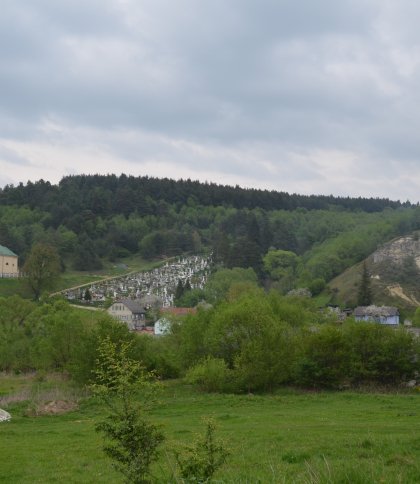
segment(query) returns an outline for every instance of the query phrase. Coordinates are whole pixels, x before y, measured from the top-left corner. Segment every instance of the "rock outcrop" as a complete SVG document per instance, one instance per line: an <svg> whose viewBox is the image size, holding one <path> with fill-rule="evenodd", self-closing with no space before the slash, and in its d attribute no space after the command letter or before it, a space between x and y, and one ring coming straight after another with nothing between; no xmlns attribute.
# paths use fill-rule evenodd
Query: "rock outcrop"
<svg viewBox="0 0 420 484"><path fill-rule="evenodd" d="M4 410L0 409L0 422L10 421L9 420L11 419L11 415L7 412Z"/></svg>
<svg viewBox="0 0 420 484"><path fill-rule="evenodd" d="M396 239L386 244L373 253L373 263L376 264L383 262L390 262L397 265L402 265L404 261L407 257L413 257L419 269L420 269L420 240L414 236L410 235Z"/></svg>

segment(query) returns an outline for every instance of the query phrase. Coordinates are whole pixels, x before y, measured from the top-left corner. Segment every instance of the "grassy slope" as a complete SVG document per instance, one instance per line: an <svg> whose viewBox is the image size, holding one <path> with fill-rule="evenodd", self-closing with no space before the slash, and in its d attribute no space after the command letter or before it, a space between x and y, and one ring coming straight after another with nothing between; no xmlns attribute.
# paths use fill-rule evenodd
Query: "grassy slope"
<svg viewBox="0 0 420 484"><path fill-rule="evenodd" d="M229 442L232 453L228 464L219 475L223 482L399 482L409 483L420 482L420 394L303 393L285 390L279 394L266 396L250 395L241 396L200 394L177 382L166 383L161 402L153 412L153 420L162 424L168 439L165 445L169 455L177 442L190 442L203 428L201 417L212 415L220 425L218 435ZM60 416L24 417L26 404L22 403L9 407L14 419L10 423L0 424L0 481L28 483L79 482L122 482L101 452L101 438L94 432L94 424L101 417L102 409L91 400L86 400L77 411ZM10 392L11 382L0 382L0 392ZM166 482L165 472L157 467L157 482ZM167 468L167 457L163 457L163 464Z"/></svg>
<svg viewBox="0 0 420 484"><path fill-rule="evenodd" d="M109 277L113 277L123 275L135 271L144 271L152 269L161 265L163 261L146 261L138 256L131 256L131 257L123 259L117 263L106 263L102 270L83 272L81 271L67 270L60 276L51 292L54 292L81 285L91 283ZM25 298L31 298L32 294L22 279L0 279L0 297L6 297L17 294ZM126 264L125 269L117 264Z"/></svg>
<svg viewBox="0 0 420 484"><path fill-rule="evenodd" d="M337 301L348 306L356 306L358 290L361 278L362 268L362 262L351 267L335 278L328 284L331 289L337 291ZM371 281L371 286L373 294L373 300L376 305L385 305L396 306L410 314L414 311L415 307L399 297L393 297L389 292L387 288L387 284L379 280L372 278Z"/></svg>

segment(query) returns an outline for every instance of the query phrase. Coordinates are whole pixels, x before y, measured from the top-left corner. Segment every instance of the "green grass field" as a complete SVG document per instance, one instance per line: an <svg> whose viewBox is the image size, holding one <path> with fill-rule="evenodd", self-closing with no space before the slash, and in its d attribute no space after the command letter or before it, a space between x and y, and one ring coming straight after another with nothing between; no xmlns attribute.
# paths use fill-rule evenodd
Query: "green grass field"
<svg viewBox="0 0 420 484"><path fill-rule="evenodd" d="M25 285L21 279L4 279L0 278L0 297L10 297L8 296L18 295L25 298L31 298L32 296L29 288Z"/></svg>
<svg viewBox="0 0 420 484"><path fill-rule="evenodd" d="M231 452L228 462L218 474L215 482L266 483L420 483L420 394L410 393L395 394L304 392L285 389L274 395L231 395L201 394L179 382L167 382L159 403L152 412L151 419L162 426L167 437L160 462L155 468L156 482L169 482L169 468L173 463L173 449L183 443L191 442L195 435L205 429L201 418L213 416L218 426L218 436L227 442ZM104 409L92 399L84 398L77 410L61 415L27 416L27 411L44 398L59 398L60 392L67 392L66 398L72 398L73 389L58 379L39 383L35 378L3 376L0 380L0 397L4 402L7 395L22 395L6 406L13 417L11 422L0 424L0 482L21 483L115 483L124 482L101 452L102 438L94 430L95 422L101 419Z"/></svg>

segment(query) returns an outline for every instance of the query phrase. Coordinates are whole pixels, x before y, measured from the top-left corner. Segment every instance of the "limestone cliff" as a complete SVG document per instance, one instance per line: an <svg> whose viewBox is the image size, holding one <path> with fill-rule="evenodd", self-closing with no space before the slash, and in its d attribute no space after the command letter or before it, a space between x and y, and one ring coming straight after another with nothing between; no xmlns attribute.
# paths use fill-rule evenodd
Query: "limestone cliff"
<svg viewBox="0 0 420 484"><path fill-rule="evenodd" d="M374 266L383 262L390 262L394 264L402 266L407 257L412 257L416 263L417 266L420 270L420 240L418 236L410 235L393 240L383 246L373 253L372 258L373 267Z"/></svg>

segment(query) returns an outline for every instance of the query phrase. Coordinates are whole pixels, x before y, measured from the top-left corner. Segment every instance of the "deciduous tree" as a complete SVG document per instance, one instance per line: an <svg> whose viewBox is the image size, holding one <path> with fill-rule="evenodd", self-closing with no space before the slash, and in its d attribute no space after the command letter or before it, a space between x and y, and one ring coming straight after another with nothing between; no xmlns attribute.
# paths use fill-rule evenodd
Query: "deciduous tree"
<svg viewBox="0 0 420 484"><path fill-rule="evenodd" d="M56 249L52 246L44 244L36 244L33 247L27 259L23 269L27 279L28 284L33 293L35 299L38 300L43 291L52 287L60 272L60 258Z"/></svg>

